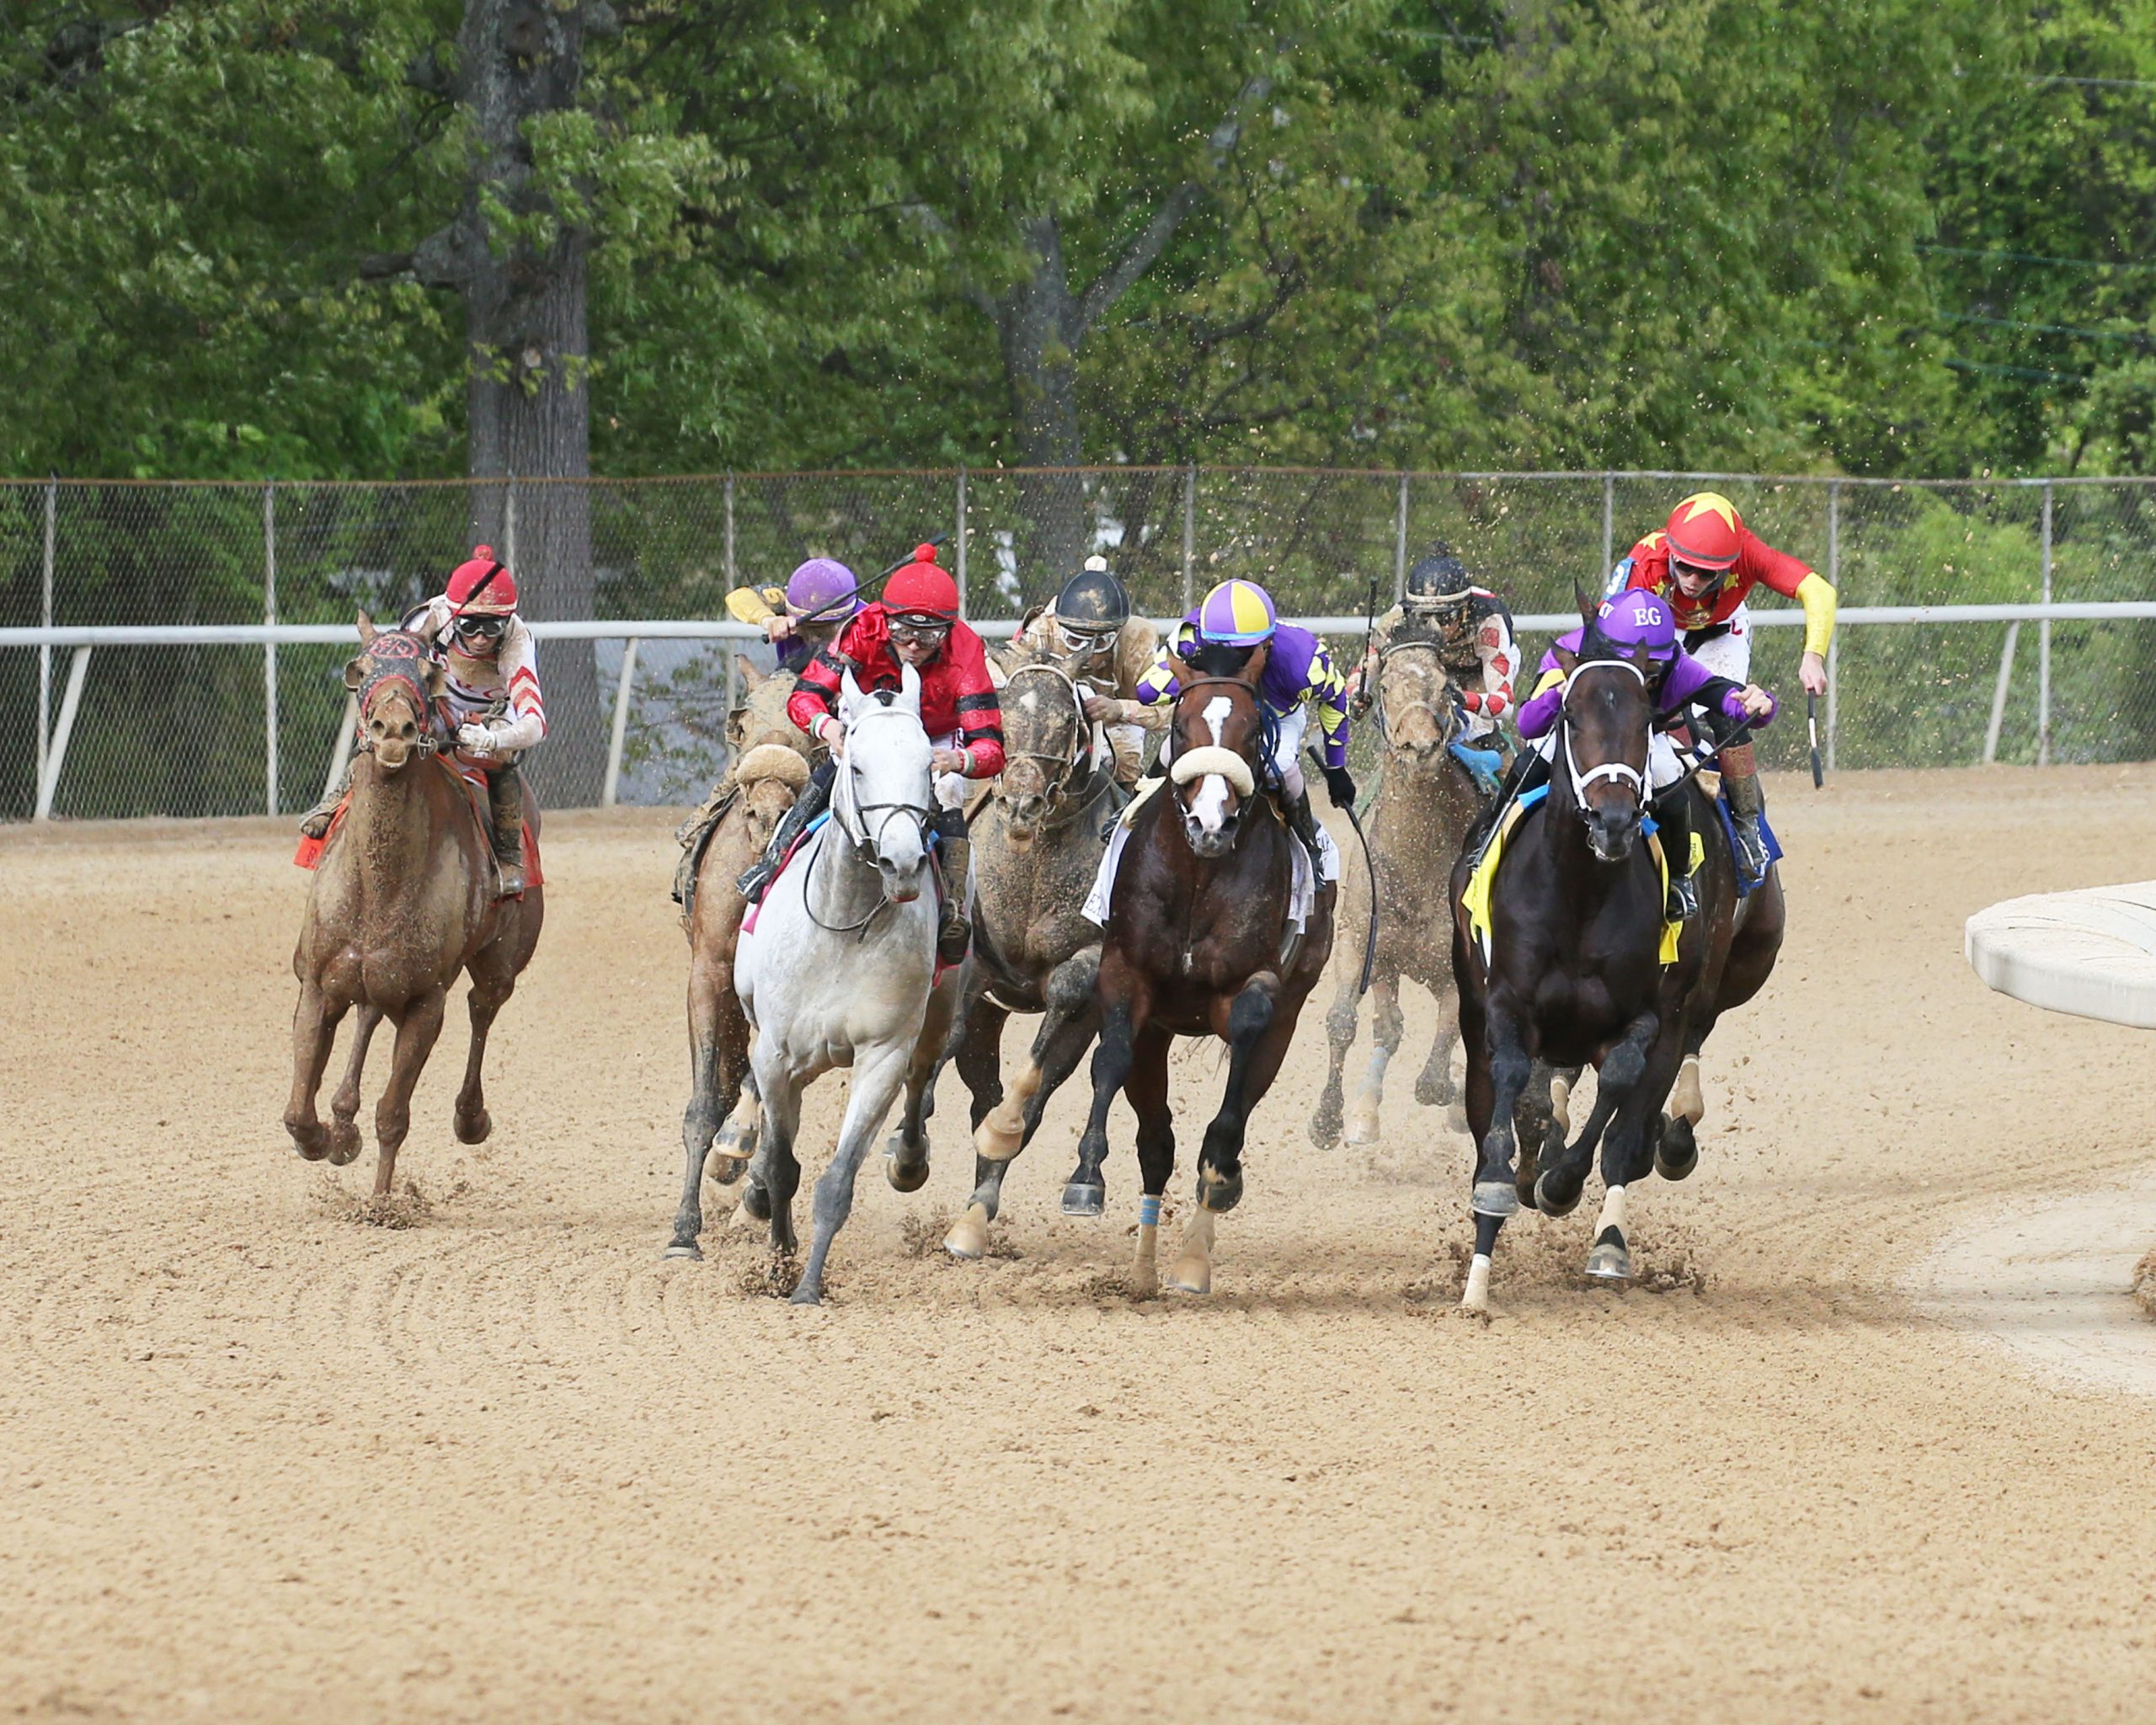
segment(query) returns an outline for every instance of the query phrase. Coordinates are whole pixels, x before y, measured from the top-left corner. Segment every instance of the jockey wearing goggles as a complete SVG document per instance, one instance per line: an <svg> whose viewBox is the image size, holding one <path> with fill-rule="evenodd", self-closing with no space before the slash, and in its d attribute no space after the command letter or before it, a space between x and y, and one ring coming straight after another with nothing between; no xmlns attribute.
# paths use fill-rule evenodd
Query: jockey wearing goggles
<svg viewBox="0 0 2156 1725"><path fill-rule="evenodd" d="M921 719L932 746L931 769L937 812L932 818L944 887L937 953L947 964L961 961L968 948L971 928L964 914L970 858L963 809L970 782L995 777L1005 761L999 701L979 637L958 618L958 593L950 574L936 563L936 547L924 543L887 582L882 601L862 606L803 670L787 708L796 726L835 750L843 746L843 728L835 714L845 672L851 668L863 691L900 686L902 664L916 669L921 682ZM760 897L792 841L827 804L836 763L821 765L774 834L765 857L742 877L739 889L752 900Z"/></svg>
<svg viewBox="0 0 2156 1725"><path fill-rule="evenodd" d="M1834 587L1801 561L1768 546L1745 526L1732 502L1718 493L1702 492L1686 498L1673 509L1663 530L1639 541L1613 571L1605 590L1613 595L1628 588L1660 594L1668 602L1688 652L1717 675L1742 685L1749 681L1752 624L1747 599L1755 584L1799 601L1806 614L1805 644L1798 676L1807 694L1826 691L1825 655L1831 643L1837 607ZM1753 879L1764 873L1769 858L1759 825L1764 803L1752 745L1722 749L1717 758L1738 837L1741 868ZM1733 728L1710 709L1704 727L1716 740Z"/></svg>
<svg viewBox="0 0 2156 1725"><path fill-rule="evenodd" d="M1464 718L1458 740L1471 746L1478 743L1509 753L1499 722L1514 706L1513 684L1521 664L1508 606L1493 590L1474 585L1464 563L1441 542L1406 573L1402 602L1378 619L1351 690L1358 714L1366 709L1377 694L1379 668L1388 647L1416 640L1431 641L1459 693Z"/></svg>
<svg viewBox="0 0 2156 1725"><path fill-rule="evenodd" d="M487 545L481 545L450 574L445 591L406 613L401 626L431 641L440 653L447 675L446 697L462 762L483 772L488 784L492 846L498 866L498 889L504 898L523 892L525 799L518 766L520 756L546 736L547 724L532 636L517 612L518 594L515 579ZM324 834L345 787L340 786L302 818L302 830L314 837Z"/></svg>
<svg viewBox="0 0 2156 1725"><path fill-rule="evenodd" d="M1145 732L1165 724L1166 713L1143 703L1139 683L1155 661L1159 634L1149 619L1133 616L1128 595L1102 557L1096 555L1066 582L1053 604L1031 613L991 668L1005 676L1027 662L1050 662L1066 672L1079 688L1086 718L1096 727L1093 745L1097 758L1112 750L1115 779L1127 789L1134 785L1143 770Z"/></svg>
<svg viewBox="0 0 2156 1725"><path fill-rule="evenodd" d="M1322 769L1330 798L1336 809L1352 806L1357 789L1346 766L1349 726L1345 684L1322 640L1309 630L1278 622L1273 601L1262 586L1234 579L1217 585L1177 628L1140 683L1139 698L1151 707L1171 708L1181 689L1178 673L1208 645L1244 649L1243 661L1262 644L1269 649L1257 685L1260 701L1278 727L1271 765L1279 780L1288 824L1316 856L1322 855L1316 820L1310 803L1299 758L1310 713L1315 712L1323 739Z"/></svg>

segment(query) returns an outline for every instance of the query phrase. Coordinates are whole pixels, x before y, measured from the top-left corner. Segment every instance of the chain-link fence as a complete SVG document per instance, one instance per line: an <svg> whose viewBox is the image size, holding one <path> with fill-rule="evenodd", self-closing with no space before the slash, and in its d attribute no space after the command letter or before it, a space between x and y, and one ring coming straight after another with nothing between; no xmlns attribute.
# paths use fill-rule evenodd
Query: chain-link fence
<svg viewBox="0 0 2156 1725"><path fill-rule="evenodd" d="M935 537L975 620L1017 618L1097 550L1105 553L1144 610L1171 616L1230 574L1266 583L1286 614L1359 618L1371 590L1389 604L1409 562L1444 540L1524 616L1566 612L1684 493L1709 485L1730 495L1755 531L1827 574L1847 608L2156 600L2156 481L1895 482L1644 473L1464 474L1122 467L1096 469L831 473L625 481L245 485L56 481L0 484L0 627L349 625L359 608L387 617L432 592L473 541L485 537L515 570L529 617L634 622L719 618L732 586L776 583L806 556L832 555L867 574ZM0 647L0 817L231 814L304 808L323 788L344 723L346 644L257 641ZM2138 670L2156 644L2156 619L1853 622L1838 632L1828 718L1838 767L2156 757L2156 686ZM596 802L606 778L622 667L632 666L619 758L622 800L676 803L695 798L724 765L721 729L738 642L552 641L541 652L552 732L531 766L553 804ZM1793 692L1801 629L1760 628L1753 651L1760 680ZM1767 763L1797 764L1802 726L1771 730Z"/></svg>

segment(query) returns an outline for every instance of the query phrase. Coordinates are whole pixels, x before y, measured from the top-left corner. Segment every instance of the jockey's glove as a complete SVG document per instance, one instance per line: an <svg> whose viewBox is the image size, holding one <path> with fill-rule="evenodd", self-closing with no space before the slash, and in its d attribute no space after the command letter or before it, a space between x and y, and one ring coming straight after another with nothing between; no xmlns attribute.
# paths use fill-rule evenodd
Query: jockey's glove
<svg viewBox="0 0 2156 1725"><path fill-rule="evenodd" d="M1353 805L1357 793L1357 788L1352 777L1344 766L1326 766L1323 771L1324 779L1331 804L1335 808L1348 809Z"/></svg>
<svg viewBox="0 0 2156 1725"><path fill-rule="evenodd" d="M478 723L467 723L460 727L457 733L458 745L469 752L483 755L495 753L495 734L490 726Z"/></svg>

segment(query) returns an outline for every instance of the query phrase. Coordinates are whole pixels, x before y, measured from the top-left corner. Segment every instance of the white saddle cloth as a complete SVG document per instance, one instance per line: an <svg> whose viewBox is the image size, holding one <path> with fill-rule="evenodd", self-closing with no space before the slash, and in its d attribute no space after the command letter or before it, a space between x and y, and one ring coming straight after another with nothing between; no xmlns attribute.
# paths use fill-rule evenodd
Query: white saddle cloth
<svg viewBox="0 0 2156 1725"><path fill-rule="evenodd" d="M1119 820L1112 834L1081 912L1086 919L1104 927L1107 921L1114 882L1131 828ZM1305 927L1314 903L1315 887L1309 848L1299 840L1291 843L1292 877L1289 921L1297 932ZM1340 852L1328 830L1321 825L1318 827L1323 880L1337 884L1341 876Z"/></svg>

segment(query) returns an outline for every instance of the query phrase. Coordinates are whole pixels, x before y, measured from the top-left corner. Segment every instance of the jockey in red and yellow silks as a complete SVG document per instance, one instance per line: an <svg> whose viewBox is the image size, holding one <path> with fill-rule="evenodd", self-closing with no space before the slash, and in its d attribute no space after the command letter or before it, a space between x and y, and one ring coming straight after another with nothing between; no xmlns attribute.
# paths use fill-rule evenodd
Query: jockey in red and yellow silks
<svg viewBox="0 0 2156 1725"><path fill-rule="evenodd" d="M1630 588L1659 594L1669 603L1687 651L1715 674L1742 685L1749 681L1751 617L1746 600L1755 584L1798 601L1806 613L1806 638L1799 681L1808 694L1826 690L1824 656L1831 642L1838 603L1834 588L1801 560L1771 547L1745 527L1734 505L1719 493L1702 492L1686 498L1673 509L1664 530L1640 540L1612 572L1606 590L1612 594ZM1722 749L1716 761L1724 778L1741 851L1740 865L1753 879L1764 872L1768 855L1758 827L1763 804L1753 746L1747 743ZM1719 721L1710 717L1707 726L1722 734Z"/></svg>

